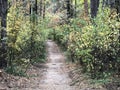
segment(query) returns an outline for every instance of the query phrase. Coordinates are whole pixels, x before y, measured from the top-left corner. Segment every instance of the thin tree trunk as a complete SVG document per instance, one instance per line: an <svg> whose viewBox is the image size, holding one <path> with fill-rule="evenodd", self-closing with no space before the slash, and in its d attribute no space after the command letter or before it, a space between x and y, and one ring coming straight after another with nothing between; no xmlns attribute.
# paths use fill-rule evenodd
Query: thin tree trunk
<svg viewBox="0 0 120 90"><path fill-rule="evenodd" d="M46 7L45 4L45 0L44 1L43 12L43 18L45 18L45 11Z"/></svg>
<svg viewBox="0 0 120 90"><path fill-rule="evenodd" d="M88 0L84 0L84 5L85 15L88 16Z"/></svg>
<svg viewBox="0 0 120 90"><path fill-rule="evenodd" d="M91 0L91 6L90 4L91 10L91 18L95 18L97 16L97 12L99 7L99 0Z"/></svg>
<svg viewBox="0 0 120 90"><path fill-rule="evenodd" d="M1 40L0 44L1 42L0 53L0 67L6 67L7 65L7 46L6 39L7 35L6 28L7 22L6 24L7 12L7 2L9 1L5 0L0 0L0 11L1 23L0 21L2 29L1 30Z"/></svg>
<svg viewBox="0 0 120 90"><path fill-rule="evenodd" d="M70 4L70 0L66 0L67 10L67 18L69 19L71 16L71 11Z"/></svg>
<svg viewBox="0 0 120 90"><path fill-rule="evenodd" d="M34 9L36 16L37 14L37 0L35 0L35 11Z"/></svg>
<svg viewBox="0 0 120 90"><path fill-rule="evenodd" d="M77 8L77 0L75 0L75 17L77 16L77 12L76 14Z"/></svg>
<svg viewBox="0 0 120 90"><path fill-rule="evenodd" d="M40 1L40 16L42 16L42 7L43 9L42 5L43 1L41 0Z"/></svg>

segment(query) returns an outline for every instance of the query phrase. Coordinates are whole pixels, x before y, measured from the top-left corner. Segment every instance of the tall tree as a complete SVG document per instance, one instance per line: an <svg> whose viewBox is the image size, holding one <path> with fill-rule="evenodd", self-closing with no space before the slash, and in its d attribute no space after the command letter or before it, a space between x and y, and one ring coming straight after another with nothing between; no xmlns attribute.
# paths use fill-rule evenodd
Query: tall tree
<svg viewBox="0 0 120 90"><path fill-rule="evenodd" d="M0 67L6 67L7 65L7 47L6 40L7 34L6 30L7 22L6 24L7 12L7 7L8 3L7 5L8 1L9 0L0 0L0 15L1 21L0 21L2 29L1 30L1 36L0 45L1 43L0 48Z"/></svg>
<svg viewBox="0 0 120 90"><path fill-rule="evenodd" d="M97 15L97 13L99 5L99 0L90 0L91 4L90 3L91 11L91 18L95 18Z"/></svg>

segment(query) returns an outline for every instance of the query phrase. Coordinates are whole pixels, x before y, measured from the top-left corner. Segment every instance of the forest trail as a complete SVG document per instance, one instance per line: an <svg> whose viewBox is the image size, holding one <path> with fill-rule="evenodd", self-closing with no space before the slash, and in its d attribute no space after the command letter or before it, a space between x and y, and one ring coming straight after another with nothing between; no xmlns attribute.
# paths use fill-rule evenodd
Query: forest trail
<svg viewBox="0 0 120 90"><path fill-rule="evenodd" d="M47 53L48 57L47 55L48 62L46 64L47 68L48 66L46 74L44 79L40 80L43 82L40 86L43 88L40 90L78 90L74 87L76 86L70 86L70 83L71 79L69 77L68 73L68 69L66 68L65 61L65 57L61 51L60 53L60 50L56 43L50 40L48 40L46 44L48 55Z"/></svg>
<svg viewBox="0 0 120 90"><path fill-rule="evenodd" d="M1 78L0 80L0 90L80 90L75 86L70 86L71 81L72 81L69 76L69 68L68 70L67 66L65 62L65 58L66 59L64 55L60 50L60 49L57 44L53 41L51 40L47 40L46 42L47 58L47 62L45 63L37 63L33 65L29 66L31 67L29 69L28 67L27 74L29 77L22 77L10 75L8 75L6 79L2 80Z"/></svg>
<svg viewBox="0 0 120 90"><path fill-rule="evenodd" d="M30 66L27 71L26 74L27 72L28 77L12 76L14 75L4 74L8 76L4 77L5 79L0 78L0 90L105 90L107 89L99 88L95 88L88 83L87 79L84 74L81 73L81 72L78 74L70 72L71 70L72 69L68 68L70 66L65 62L66 58L63 52L59 50L61 49L59 47L54 41L50 40L48 40L47 39L46 44L47 60L46 63L35 63L35 64ZM71 75L76 77L77 76L79 80L78 84L76 84L72 85L74 77L73 79L71 76Z"/></svg>

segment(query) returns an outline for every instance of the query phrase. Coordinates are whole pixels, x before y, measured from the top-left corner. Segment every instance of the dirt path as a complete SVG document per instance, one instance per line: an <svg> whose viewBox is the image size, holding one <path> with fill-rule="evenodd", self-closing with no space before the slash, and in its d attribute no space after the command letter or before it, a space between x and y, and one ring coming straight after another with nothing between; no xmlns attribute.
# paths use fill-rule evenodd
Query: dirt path
<svg viewBox="0 0 120 90"><path fill-rule="evenodd" d="M59 48L56 43L50 40L49 39L46 43L47 55L47 62L44 64L38 63L34 65L36 66L30 66L30 67L27 72L28 77L29 78L25 77L14 76L6 74L7 75L4 80L0 78L0 90L80 90L75 88L77 87L73 86L70 86L71 79L69 77L68 72L68 68L66 66L65 61L65 57L62 52L61 53Z"/></svg>
<svg viewBox="0 0 120 90"><path fill-rule="evenodd" d="M113 84L107 85L106 88L98 84L90 84L91 79L80 71L82 67L76 67L76 64L74 67L74 64L67 64L65 63L65 59L66 59L64 55L60 50L56 43L50 40L49 40L47 41L46 42L47 58L47 62L45 63L37 63L33 65L31 65L27 71L27 75L30 77L23 77L15 76L4 73L3 72L1 77L0 75L0 90L120 90L119 86L115 86L117 85L117 83L114 87ZM75 68L79 68L77 69ZM5 77L2 77L3 76Z"/></svg>
<svg viewBox="0 0 120 90"><path fill-rule="evenodd" d="M49 40L48 40L46 44L47 46L48 57L48 61L46 65L48 67L47 70L46 74L44 79L41 80L43 83L42 82L40 86L43 88L40 90L78 90L74 87L70 86L70 82L71 80L68 75L68 71L65 65L65 58L63 54L61 53L59 48L53 41Z"/></svg>
<svg viewBox="0 0 120 90"><path fill-rule="evenodd" d="M45 63L37 63L33 65L31 65L27 71L27 75L30 77L24 77L14 76L6 74L2 75L4 76L4 79L0 77L0 90L106 90L105 88L99 87L95 85L91 85L89 82L89 78L86 77L80 70L79 73L76 73L76 69L78 71L79 69L72 68L70 64L67 65L65 62L66 59L64 55L60 50L56 43L50 40L46 41L47 58L47 62ZM74 82L76 81L77 81L75 85ZM73 67L73 64L72 65Z"/></svg>

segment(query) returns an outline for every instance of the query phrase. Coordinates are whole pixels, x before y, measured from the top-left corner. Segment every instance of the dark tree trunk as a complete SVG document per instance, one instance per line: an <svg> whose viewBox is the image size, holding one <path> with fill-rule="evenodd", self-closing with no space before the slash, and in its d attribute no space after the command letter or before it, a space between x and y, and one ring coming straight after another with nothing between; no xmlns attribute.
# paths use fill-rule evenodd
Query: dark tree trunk
<svg viewBox="0 0 120 90"><path fill-rule="evenodd" d="M91 18L95 18L97 16L97 12L99 7L99 0L91 0L91 6L90 4L91 10Z"/></svg>
<svg viewBox="0 0 120 90"><path fill-rule="evenodd" d="M33 14L32 12L33 18L32 16L33 20L33 23L36 24L37 22L37 16L35 15L39 14L37 12L38 7L37 9L37 0L35 0L35 2L32 9L30 10L33 10Z"/></svg>
<svg viewBox="0 0 120 90"><path fill-rule="evenodd" d="M70 0L66 0L67 12L67 18L71 18L71 11L70 4L71 6L70 1Z"/></svg>
<svg viewBox="0 0 120 90"><path fill-rule="evenodd" d="M117 15L118 13L120 18L120 0L115 0L115 7L117 11Z"/></svg>
<svg viewBox="0 0 120 90"><path fill-rule="evenodd" d="M36 9L32 11L35 11L36 16L37 14L37 0L35 0L35 8L33 9Z"/></svg>
<svg viewBox="0 0 120 90"><path fill-rule="evenodd" d="M1 40L0 45L1 43L0 48L0 67L6 67L7 65L7 50L6 37L7 37L6 26L7 22L6 24L7 12L7 0L0 0L0 15L1 21L0 21L2 29L1 30Z"/></svg>

